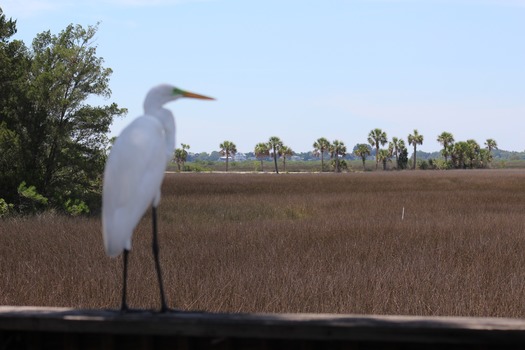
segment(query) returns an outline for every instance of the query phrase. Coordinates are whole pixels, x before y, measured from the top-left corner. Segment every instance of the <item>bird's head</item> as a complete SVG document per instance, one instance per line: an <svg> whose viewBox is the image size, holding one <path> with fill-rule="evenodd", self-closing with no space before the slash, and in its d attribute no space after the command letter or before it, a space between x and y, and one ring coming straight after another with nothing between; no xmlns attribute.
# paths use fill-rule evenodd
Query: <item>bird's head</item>
<svg viewBox="0 0 525 350"><path fill-rule="evenodd" d="M169 102L183 97L190 98L202 99L207 100L214 100L214 98L209 97L186 91L168 84L162 84L152 88L148 93L144 102L144 108L146 111L150 109L156 109Z"/></svg>

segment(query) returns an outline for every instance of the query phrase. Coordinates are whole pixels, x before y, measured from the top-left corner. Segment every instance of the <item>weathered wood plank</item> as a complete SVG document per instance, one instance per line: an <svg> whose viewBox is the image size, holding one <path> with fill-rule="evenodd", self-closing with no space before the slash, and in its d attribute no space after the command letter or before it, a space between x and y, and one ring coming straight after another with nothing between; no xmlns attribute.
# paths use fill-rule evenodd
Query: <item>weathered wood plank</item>
<svg viewBox="0 0 525 350"><path fill-rule="evenodd" d="M525 319L489 318L441 317L385 316L344 315L324 314L221 314L198 312L182 312L163 314L145 311L122 314L118 311L104 310L80 310L65 308L0 306L0 332L49 332L71 334L64 340L73 343L77 341L74 334L97 334L101 336L119 335L142 336L146 339L153 336L172 337L199 337L218 339L271 339L314 341L350 341L362 343L373 342L428 344L522 344L525 348ZM111 343L111 339L107 337L106 342Z"/></svg>

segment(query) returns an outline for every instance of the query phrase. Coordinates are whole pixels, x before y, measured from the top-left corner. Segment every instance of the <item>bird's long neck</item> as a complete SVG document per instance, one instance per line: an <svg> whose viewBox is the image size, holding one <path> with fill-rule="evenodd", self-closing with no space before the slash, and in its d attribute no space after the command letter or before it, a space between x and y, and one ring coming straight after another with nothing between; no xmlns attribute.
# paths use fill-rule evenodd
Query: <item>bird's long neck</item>
<svg viewBox="0 0 525 350"><path fill-rule="evenodd" d="M145 109L145 114L153 117L157 119L161 123L165 133L165 139L166 149L165 149L167 161L168 162L172 159L175 146L175 121L172 113L168 109L162 108L150 109Z"/></svg>

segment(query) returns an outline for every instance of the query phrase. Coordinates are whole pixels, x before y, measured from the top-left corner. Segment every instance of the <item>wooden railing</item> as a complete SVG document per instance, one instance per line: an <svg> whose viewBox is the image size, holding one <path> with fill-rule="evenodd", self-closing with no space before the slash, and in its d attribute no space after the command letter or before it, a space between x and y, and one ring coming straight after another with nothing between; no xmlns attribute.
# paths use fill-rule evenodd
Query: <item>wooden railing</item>
<svg viewBox="0 0 525 350"><path fill-rule="evenodd" d="M122 314L118 311L104 310L81 310L62 308L0 306L0 349L207 349L390 349L434 349L438 348L455 349L486 349L525 348L525 319L446 317L374 316L323 314L221 314L197 312L182 312L163 314L145 311Z"/></svg>

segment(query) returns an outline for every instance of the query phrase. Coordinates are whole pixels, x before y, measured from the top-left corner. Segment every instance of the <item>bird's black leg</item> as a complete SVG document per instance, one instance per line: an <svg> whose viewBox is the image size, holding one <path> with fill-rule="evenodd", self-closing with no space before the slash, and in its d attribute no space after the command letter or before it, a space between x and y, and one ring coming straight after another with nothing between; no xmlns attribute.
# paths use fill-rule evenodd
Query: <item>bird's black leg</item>
<svg viewBox="0 0 525 350"><path fill-rule="evenodd" d="M166 303L163 284L162 275L159 260L159 248L157 234L157 214L156 207L152 207L153 234L153 238L152 245L155 264L158 280L160 292L161 304L161 312L165 312L170 311Z"/></svg>
<svg viewBox="0 0 525 350"><path fill-rule="evenodd" d="M129 250L125 249L124 248L123 267L123 278L122 297L121 312L125 312L129 311L129 309L126 300L127 280L128 259Z"/></svg>

